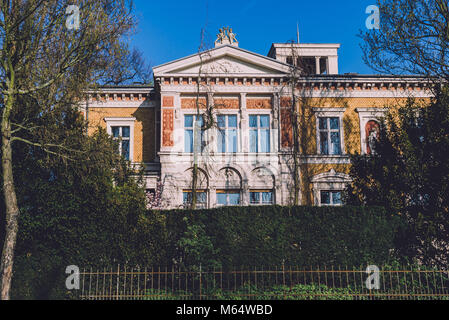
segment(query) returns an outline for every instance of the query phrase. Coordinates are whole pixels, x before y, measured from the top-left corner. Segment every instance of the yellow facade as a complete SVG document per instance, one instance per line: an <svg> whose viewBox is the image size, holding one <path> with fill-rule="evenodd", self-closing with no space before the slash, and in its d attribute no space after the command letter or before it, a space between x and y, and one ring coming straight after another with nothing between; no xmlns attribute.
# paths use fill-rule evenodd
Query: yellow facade
<svg viewBox="0 0 449 320"><path fill-rule="evenodd" d="M343 120L344 148L346 155L357 154L362 154L361 137L361 130L357 108L393 109L405 104L408 98L300 98L298 102L298 114L299 134L301 155L306 156L318 155L316 131L317 132L315 112L314 114L313 108L344 108ZM300 167L301 197L303 205L314 205L311 179L317 175L325 173L333 170L338 173L349 174L350 168L350 164L336 164L324 163L320 164L312 163L303 163ZM424 102L429 101L429 98L421 98L420 101Z"/></svg>
<svg viewBox="0 0 449 320"><path fill-rule="evenodd" d="M107 125L105 118L135 118L134 127L134 138L133 136L134 147L133 162L140 163L150 163L156 161L157 153L156 147L157 143L156 136L157 136L155 123L155 108L141 107L102 107L90 107L88 112L89 130L89 134L91 134L99 127L106 129Z"/></svg>

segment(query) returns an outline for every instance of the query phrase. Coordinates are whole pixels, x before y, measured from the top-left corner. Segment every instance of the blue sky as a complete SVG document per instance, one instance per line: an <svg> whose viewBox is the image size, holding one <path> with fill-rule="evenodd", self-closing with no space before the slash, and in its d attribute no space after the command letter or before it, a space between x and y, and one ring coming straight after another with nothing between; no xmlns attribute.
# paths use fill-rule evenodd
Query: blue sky
<svg viewBox="0 0 449 320"><path fill-rule="evenodd" d="M148 62L153 66L196 53L200 42L200 35L203 27L206 31L206 45L211 48L220 27L225 26L232 27L241 48L267 56L271 43L296 40L296 25L299 21L300 42L313 43L341 43L339 64L340 73L353 72L364 74L374 74L372 70L364 64L360 47L361 39L357 36L360 30L365 28L365 22L368 16L365 12L367 6L375 4L375 0L320 0L310 1L300 0L292 1L254 0L225 0L165 1L135 0L135 10L139 23L136 33L132 38L132 44L143 52Z"/></svg>

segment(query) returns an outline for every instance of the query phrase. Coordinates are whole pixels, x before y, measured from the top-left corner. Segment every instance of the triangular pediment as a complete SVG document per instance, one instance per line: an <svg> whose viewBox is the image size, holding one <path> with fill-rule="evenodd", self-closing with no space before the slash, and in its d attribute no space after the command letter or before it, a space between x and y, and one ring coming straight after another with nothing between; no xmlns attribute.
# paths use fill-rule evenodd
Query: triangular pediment
<svg viewBox="0 0 449 320"><path fill-rule="evenodd" d="M275 73L279 73L279 71L274 69L268 68L265 66L257 65L253 63L241 60L235 57L229 56L225 56L208 61L201 64L199 63L195 65L182 68L173 71L174 73L185 74L197 74L201 71L202 73L213 74L222 74L226 73L237 74L260 74Z"/></svg>
<svg viewBox="0 0 449 320"><path fill-rule="evenodd" d="M288 74L289 70L289 66L283 63L273 59L235 47L226 45L205 52L181 59L153 68L154 73L156 77L161 76L198 76L200 69L202 75L218 76L229 75L248 76L279 75Z"/></svg>

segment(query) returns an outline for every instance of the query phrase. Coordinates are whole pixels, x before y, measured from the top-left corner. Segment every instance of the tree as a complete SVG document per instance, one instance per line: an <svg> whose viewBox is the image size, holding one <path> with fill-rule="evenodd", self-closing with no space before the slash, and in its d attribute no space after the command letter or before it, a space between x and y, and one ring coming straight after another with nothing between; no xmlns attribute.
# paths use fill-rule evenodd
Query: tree
<svg viewBox="0 0 449 320"><path fill-rule="evenodd" d="M72 295L64 289L65 275L63 271L69 265L75 264L81 268L89 267L102 268L117 264L144 265L162 263L158 259L164 251L154 240L164 228L156 222L158 213L146 213L144 189L142 183L143 171L138 173L117 152L117 143L101 128L90 136L84 135L86 123L76 110L72 108L59 115L55 114L45 120L47 126L62 136L83 152L83 159L71 161L49 155L40 148L26 144L17 144L13 151L14 158L22 160L14 162L14 174L20 211L19 228L15 256L11 295L15 299L53 299L70 298ZM3 243L3 227L0 242Z"/></svg>
<svg viewBox="0 0 449 320"><path fill-rule="evenodd" d="M364 41L362 47L364 60L371 68L382 73L392 74L396 73L403 74L412 74L449 80L449 8L447 0L437 0L433 1L423 0L378 0L377 4L380 11L380 30L369 30L360 32L360 36Z"/></svg>
<svg viewBox="0 0 449 320"><path fill-rule="evenodd" d="M379 139L374 145L373 156L357 155L352 156L351 176L354 181L347 191L347 204L383 206L398 214L405 216L409 223L410 229L401 243L401 249L403 254L412 258L418 258L422 263L438 265L447 265L448 260L447 249L449 242L449 165L447 161L447 150L449 150L449 91L445 87L428 106L411 99L404 105L392 106L382 122Z"/></svg>
<svg viewBox="0 0 449 320"><path fill-rule="evenodd" d="M19 212L13 170L14 163L18 160L13 157L13 150L16 145L21 143L40 148L47 154L63 158L67 160L81 156L84 151L77 150L72 141L62 139L56 142L55 136L43 119L77 105L83 99L88 86L97 83L106 83L112 78L117 84L116 70L112 62L129 57L130 53L121 38L132 31L135 22L131 13L132 3L127 0L81 0L77 1L61 0L0 0L0 88L2 92L0 106L2 117L1 126L2 148L2 186L6 212L6 232L1 261L1 299L9 299L13 268L14 252L17 237ZM20 119L17 123L12 121L14 115L28 108L35 109L37 117ZM79 29L76 24L78 11L74 9L73 4L79 8ZM66 15L66 10L73 14Z"/></svg>

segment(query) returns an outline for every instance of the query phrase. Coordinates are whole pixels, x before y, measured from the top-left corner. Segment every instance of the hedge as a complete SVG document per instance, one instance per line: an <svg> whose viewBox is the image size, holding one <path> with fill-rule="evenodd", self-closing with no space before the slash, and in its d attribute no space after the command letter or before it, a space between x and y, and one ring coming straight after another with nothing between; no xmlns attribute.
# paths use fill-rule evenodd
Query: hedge
<svg viewBox="0 0 449 320"><path fill-rule="evenodd" d="M379 207L288 207L273 206L253 207L227 207L205 210L144 211L135 215L140 210L129 202L104 212L90 211L89 215L83 217L60 213L52 218L30 214L22 216L14 267L13 294L14 299L60 299L70 298L71 294L65 288L65 266L72 264L85 268L99 269L126 264L133 266L170 266L174 264L192 269L201 265L205 268L217 267L224 269L247 267L279 267L283 264L300 267L314 268L328 266L352 267L371 264L384 265L389 263L396 245L396 239L405 225L403 220Z"/></svg>
<svg viewBox="0 0 449 320"><path fill-rule="evenodd" d="M283 263L287 265L310 267L329 266L358 266L372 264L382 265L388 263L396 246L397 238L406 227L405 221L396 215L390 214L382 207L294 207L264 206L262 207L227 207L202 211L175 210L164 212L169 240L166 247L170 259L186 264L218 265L224 268L240 266L279 266Z"/></svg>

